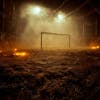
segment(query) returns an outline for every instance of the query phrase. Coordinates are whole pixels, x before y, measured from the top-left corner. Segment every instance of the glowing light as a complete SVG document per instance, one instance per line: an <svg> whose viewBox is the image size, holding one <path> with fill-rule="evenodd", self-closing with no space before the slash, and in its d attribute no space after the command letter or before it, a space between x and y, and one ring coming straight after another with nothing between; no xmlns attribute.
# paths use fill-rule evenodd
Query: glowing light
<svg viewBox="0 0 100 100"><path fill-rule="evenodd" d="M27 53L25 52L16 52L12 55L19 56L23 56L21 57L27 56Z"/></svg>
<svg viewBox="0 0 100 100"><path fill-rule="evenodd" d="M91 49L96 50L94 49L99 49L100 47L100 46L92 46Z"/></svg>
<svg viewBox="0 0 100 100"><path fill-rule="evenodd" d="M19 49L15 48L14 51L17 51Z"/></svg>
<svg viewBox="0 0 100 100"><path fill-rule="evenodd" d="M91 49L96 49L96 47L94 46L92 46Z"/></svg>
<svg viewBox="0 0 100 100"><path fill-rule="evenodd" d="M37 6L35 7L30 7L30 13L32 14L39 15L41 12L41 8Z"/></svg>
<svg viewBox="0 0 100 100"><path fill-rule="evenodd" d="M56 18L56 21L59 22L64 22L65 20L65 15L61 13L59 13Z"/></svg>
<svg viewBox="0 0 100 100"><path fill-rule="evenodd" d="M58 15L58 19L61 20L63 20L64 16L62 15Z"/></svg>
<svg viewBox="0 0 100 100"><path fill-rule="evenodd" d="M100 46L97 46L97 50L98 48L99 50Z"/></svg>
<svg viewBox="0 0 100 100"><path fill-rule="evenodd" d="M2 53L2 50L0 50L0 53Z"/></svg>

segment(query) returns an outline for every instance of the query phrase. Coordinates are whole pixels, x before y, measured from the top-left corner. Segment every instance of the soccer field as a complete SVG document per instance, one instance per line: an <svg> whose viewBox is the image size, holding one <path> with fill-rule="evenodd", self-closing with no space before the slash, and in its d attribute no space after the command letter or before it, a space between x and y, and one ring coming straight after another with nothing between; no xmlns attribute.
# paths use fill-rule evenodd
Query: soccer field
<svg viewBox="0 0 100 100"><path fill-rule="evenodd" d="M100 92L100 79L99 81L100 73L100 51L68 51L64 52L58 51L41 51L43 52L37 51L26 51L30 54L26 57L6 56L0 56L0 96L1 100L71 100L78 100L82 99L87 100L92 100L96 98L98 98L95 100L99 100Z"/></svg>

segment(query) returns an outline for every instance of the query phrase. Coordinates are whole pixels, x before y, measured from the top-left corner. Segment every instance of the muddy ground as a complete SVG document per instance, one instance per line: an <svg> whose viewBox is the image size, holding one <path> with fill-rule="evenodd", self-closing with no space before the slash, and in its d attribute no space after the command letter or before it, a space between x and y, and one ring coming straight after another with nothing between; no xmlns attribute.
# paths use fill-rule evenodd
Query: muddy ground
<svg viewBox="0 0 100 100"><path fill-rule="evenodd" d="M100 51L93 51L86 50L82 51L72 51L60 52L62 51L57 52L51 51L53 52L48 51L44 52L34 51L27 51L31 54L30 55L26 57L16 57L12 55L5 56L1 55L0 56L0 100L100 100Z"/></svg>

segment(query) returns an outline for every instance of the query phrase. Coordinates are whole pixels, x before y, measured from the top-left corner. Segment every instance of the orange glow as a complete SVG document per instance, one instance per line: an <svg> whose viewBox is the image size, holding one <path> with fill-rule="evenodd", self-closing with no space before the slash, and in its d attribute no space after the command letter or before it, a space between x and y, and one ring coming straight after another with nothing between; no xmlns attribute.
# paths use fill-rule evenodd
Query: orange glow
<svg viewBox="0 0 100 100"><path fill-rule="evenodd" d="M0 53L2 53L2 50L0 50Z"/></svg>
<svg viewBox="0 0 100 100"><path fill-rule="evenodd" d="M17 51L19 49L15 48L14 51Z"/></svg>
<svg viewBox="0 0 100 100"><path fill-rule="evenodd" d="M99 49L100 47L100 46L92 46L91 49L96 50L94 49Z"/></svg>
<svg viewBox="0 0 100 100"><path fill-rule="evenodd" d="M100 46L97 46L97 50L98 48L99 50Z"/></svg>
<svg viewBox="0 0 100 100"><path fill-rule="evenodd" d="M21 57L27 56L27 53L25 52L15 52L14 55L17 56L23 56Z"/></svg>

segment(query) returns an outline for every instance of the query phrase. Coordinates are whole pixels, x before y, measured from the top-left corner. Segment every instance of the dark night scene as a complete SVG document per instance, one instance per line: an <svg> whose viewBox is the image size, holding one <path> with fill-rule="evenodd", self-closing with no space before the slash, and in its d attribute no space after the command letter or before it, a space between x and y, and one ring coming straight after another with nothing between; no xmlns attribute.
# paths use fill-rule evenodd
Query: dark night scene
<svg viewBox="0 0 100 100"><path fill-rule="evenodd" d="M100 100L100 1L98 0L0 0L0 100Z"/></svg>

